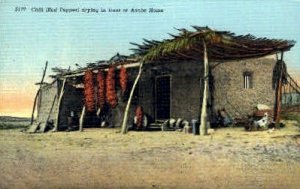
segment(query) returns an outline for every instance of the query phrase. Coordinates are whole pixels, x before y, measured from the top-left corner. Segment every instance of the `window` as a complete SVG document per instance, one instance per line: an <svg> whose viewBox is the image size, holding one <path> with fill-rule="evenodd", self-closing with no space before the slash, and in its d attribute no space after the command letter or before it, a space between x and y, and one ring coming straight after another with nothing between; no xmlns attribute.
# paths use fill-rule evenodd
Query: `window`
<svg viewBox="0 0 300 189"><path fill-rule="evenodd" d="M244 72L244 76L243 74L244 78L244 87L245 89L249 89L252 88L252 73L250 72Z"/></svg>

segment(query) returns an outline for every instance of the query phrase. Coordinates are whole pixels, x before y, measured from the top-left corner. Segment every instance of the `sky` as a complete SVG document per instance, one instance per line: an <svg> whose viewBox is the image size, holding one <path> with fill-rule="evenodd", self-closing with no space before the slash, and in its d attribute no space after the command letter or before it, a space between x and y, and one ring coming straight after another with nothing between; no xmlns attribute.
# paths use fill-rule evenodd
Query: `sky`
<svg viewBox="0 0 300 189"><path fill-rule="evenodd" d="M300 15L300 0L291 0L281 1L277 0L267 1L241 0L231 1L211 0L213 1L190 0L165 1L161 0L154 1L112 0L108 1L104 0L97 1L93 0L80 1L76 0L67 0L63 1L51 0L40 1L36 0L0 0L0 115L22 116L29 117L37 87L34 83L40 81L45 61L49 61L49 67L76 68L75 63L83 66L87 63L108 59L117 53L128 55L132 53L130 42L142 43L143 38L159 40L169 37L168 33L176 34L177 32L174 28L191 28L192 25L207 26L214 29L231 31L239 35L250 33L257 37L275 38L293 40L297 42L290 52L286 53L284 58L287 64L290 74L296 77L300 76L300 31L299 21ZM162 9L164 12L149 13L149 8ZM93 12L87 13L82 9L97 9L99 13ZM57 12L46 12L47 7L57 8ZM131 12L131 9L146 9L146 12ZM120 9L120 12L109 12L109 9ZM71 9L79 10L79 12L64 12ZM49 68L47 74L52 74ZM107 12L99 12L104 9Z"/></svg>

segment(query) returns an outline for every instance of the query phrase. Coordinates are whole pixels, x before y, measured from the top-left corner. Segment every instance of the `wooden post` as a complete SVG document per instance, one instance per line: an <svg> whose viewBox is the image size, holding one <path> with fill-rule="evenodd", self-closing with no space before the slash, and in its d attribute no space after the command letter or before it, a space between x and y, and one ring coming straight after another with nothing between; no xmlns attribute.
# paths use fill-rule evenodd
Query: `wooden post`
<svg viewBox="0 0 300 189"><path fill-rule="evenodd" d="M34 114L36 107L37 99L40 93L41 87L44 81L44 78L46 74L46 72L48 65L48 61L46 61L44 70L43 71L42 80L41 78L40 86L37 92L34 100L32 112L31 119L31 126L33 123L34 118Z"/></svg>
<svg viewBox="0 0 300 189"><path fill-rule="evenodd" d="M86 109L84 105L82 111L80 118L79 125L79 131L81 131L82 133L83 129L84 117L85 117Z"/></svg>
<svg viewBox="0 0 300 189"><path fill-rule="evenodd" d="M141 75L142 71L143 61L140 63L139 70L138 74L135 80L132 88L130 94L126 107L125 112L124 110L124 115L122 125L121 132L122 134L126 134L127 132L127 127L128 113L131 103L134 92L135 89Z"/></svg>
<svg viewBox="0 0 300 189"><path fill-rule="evenodd" d="M280 65L280 70L279 79L277 84L276 93L276 100L274 114L274 120L276 123L277 125L280 121L281 105L282 89L282 84L283 70L284 66L283 57L283 52L281 52L281 58L280 63L279 67Z"/></svg>
<svg viewBox="0 0 300 189"><path fill-rule="evenodd" d="M202 136L207 135L207 104L209 89L208 87L209 83L209 76L208 78L209 73L209 69L207 53L206 45L205 41L203 41L204 53L204 86L203 99L201 113L201 118L200 135Z"/></svg>
<svg viewBox="0 0 300 189"><path fill-rule="evenodd" d="M63 83L61 88L59 97L58 102L57 113L56 117L56 121L53 131L58 131L58 127L60 114L60 108L62 99L64 92L65 85L66 81L66 78L64 78Z"/></svg>
<svg viewBox="0 0 300 189"><path fill-rule="evenodd" d="M277 125L280 121L281 105L281 100L282 92L281 94L282 86L282 80L281 78L278 84L277 95L276 104L277 104L276 108L277 106L276 111L276 116L275 121Z"/></svg>
<svg viewBox="0 0 300 189"><path fill-rule="evenodd" d="M31 126L33 124L34 118L34 114L36 107L35 109L37 101L37 100L40 93L40 89L41 91L40 87L37 92L34 100L32 112L31 119Z"/></svg>

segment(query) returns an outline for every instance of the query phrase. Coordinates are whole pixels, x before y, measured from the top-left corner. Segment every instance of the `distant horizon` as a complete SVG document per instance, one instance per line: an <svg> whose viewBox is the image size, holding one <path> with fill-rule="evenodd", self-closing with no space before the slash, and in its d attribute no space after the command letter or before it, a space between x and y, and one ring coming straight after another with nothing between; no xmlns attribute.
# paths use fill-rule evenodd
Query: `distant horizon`
<svg viewBox="0 0 300 189"><path fill-rule="evenodd" d="M45 62L49 61L47 75L52 74L51 67L74 68L76 63L83 67L86 63L109 59L118 52L125 55L131 55L133 46L129 42L142 43L143 38L157 40L169 38L168 33L175 34L179 33L175 28L183 28L192 29L191 25L207 26L213 29L233 32L237 35L244 35L249 33L257 37L266 37L272 39L296 40L296 44L290 51L285 53L284 59L287 64L289 73L300 82L300 31L299 27L300 9L300 1L290 0L282 2L278 0L272 1L261 1L257 0L245 1L212 1L180 0L172 2L151 0L139 1L129 0L125 2L120 0L102 1L89 0L85 1L77 0L70 2L62 2L57 0L40 2L35 0L31 2L16 0L7 1L3 0L0 3L0 36L5 36L0 39L0 116L6 115L11 116L30 117L34 98L39 86L33 84L40 81ZM155 13L129 12L133 9L150 9L152 8L164 11ZM74 8L74 12L59 12L60 7L70 10ZM58 8L56 13L47 11L49 7L53 9ZM109 12L109 9L120 9L120 12ZM47 76L46 81L50 80ZM106 12L101 13L104 9ZM92 12L98 10L99 12Z"/></svg>
<svg viewBox="0 0 300 189"><path fill-rule="evenodd" d="M26 119L30 120L32 118L30 116L26 117L23 117L11 115L0 115L0 119L3 118L14 118L21 119L25 119L28 120Z"/></svg>

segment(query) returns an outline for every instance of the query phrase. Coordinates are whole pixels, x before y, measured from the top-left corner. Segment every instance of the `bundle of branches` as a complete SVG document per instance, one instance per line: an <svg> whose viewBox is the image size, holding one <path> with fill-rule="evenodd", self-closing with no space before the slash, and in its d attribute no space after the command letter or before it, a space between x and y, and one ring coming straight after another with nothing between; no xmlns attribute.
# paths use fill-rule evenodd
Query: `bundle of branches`
<svg viewBox="0 0 300 189"><path fill-rule="evenodd" d="M69 70L71 69L66 69L58 67L55 67L51 68L52 71L58 74L65 74L71 71Z"/></svg>
<svg viewBox="0 0 300 189"><path fill-rule="evenodd" d="M52 75L48 75L52 78L58 78L62 76L71 72L70 68L68 69L66 69L58 67L55 67L50 69L56 74Z"/></svg>
<svg viewBox="0 0 300 189"><path fill-rule="evenodd" d="M136 124L137 128L142 128L143 126L143 122L144 114L142 106L137 106L135 113L136 119Z"/></svg>
<svg viewBox="0 0 300 189"><path fill-rule="evenodd" d="M88 112L93 112L95 109L94 92L93 75L92 71L91 70L87 70L85 73L84 78L84 89L85 105Z"/></svg>
<svg viewBox="0 0 300 189"><path fill-rule="evenodd" d="M98 94L97 93L98 100L97 98L98 102L98 108L102 109L105 103L105 78L103 73L102 70L98 70L97 78L98 88L97 90Z"/></svg>
<svg viewBox="0 0 300 189"><path fill-rule="evenodd" d="M111 67L110 67L107 74L106 83L106 97L107 103L111 106L109 107L114 108L116 107L118 103L118 99L115 88L115 68Z"/></svg>
<svg viewBox="0 0 300 189"><path fill-rule="evenodd" d="M120 69L120 84L122 92L122 95L124 95L126 90L127 86L128 77L126 69L123 65Z"/></svg>

